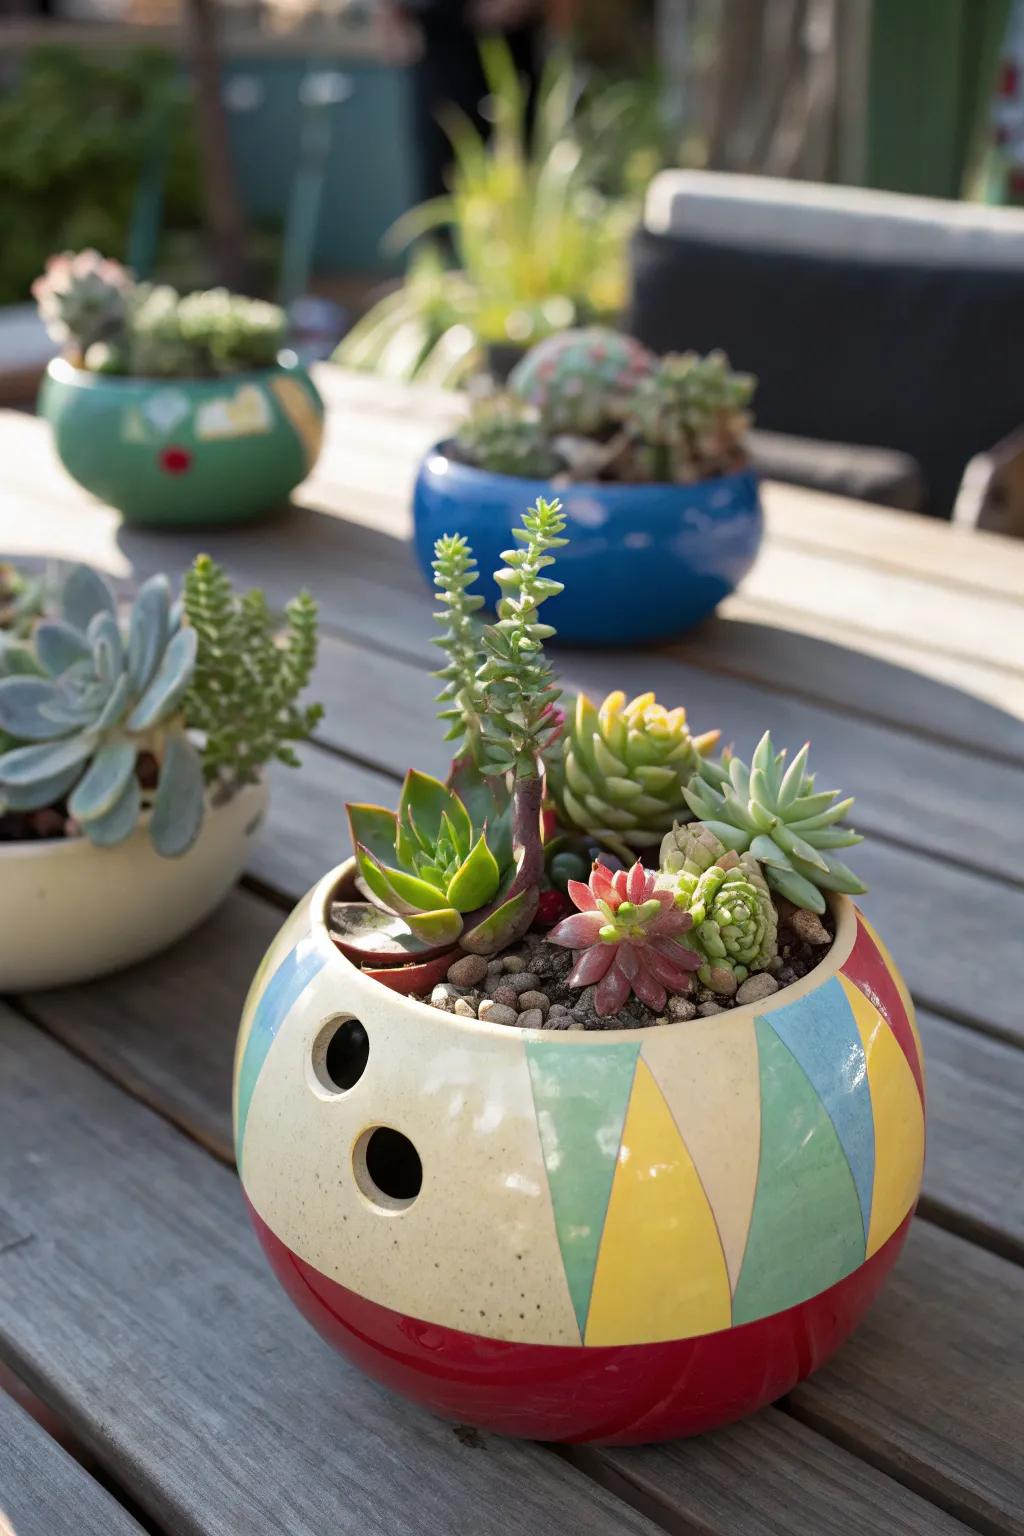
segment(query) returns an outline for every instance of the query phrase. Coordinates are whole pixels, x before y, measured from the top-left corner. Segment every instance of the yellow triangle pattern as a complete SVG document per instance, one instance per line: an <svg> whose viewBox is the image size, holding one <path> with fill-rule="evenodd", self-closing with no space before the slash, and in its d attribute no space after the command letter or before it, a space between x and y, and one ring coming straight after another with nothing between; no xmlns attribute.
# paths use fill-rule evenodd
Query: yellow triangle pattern
<svg viewBox="0 0 1024 1536"><path fill-rule="evenodd" d="M920 1096L911 1068L889 1025L854 984L840 974L865 1050L875 1136L874 1181L866 1257L870 1257L899 1226L917 1199L921 1184L924 1158L924 1117Z"/></svg>
<svg viewBox="0 0 1024 1536"><path fill-rule="evenodd" d="M916 1022L915 1009L909 990L889 950L875 928L858 909L858 916L860 923L874 944L891 976L904 1007L915 1043L923 1078L925 1071L925 1060L922 1042Z"/></svg>
<svg viewBox="0 0 1024 1536"><path fill-rule="evenodd" d="M638 1062L602 1236L585 1333L586 1346L657 1342L700 1335L731 1326L731 1299L728 1272L716 1224L697 1171L657 1083L642 1059Z"/></svg>

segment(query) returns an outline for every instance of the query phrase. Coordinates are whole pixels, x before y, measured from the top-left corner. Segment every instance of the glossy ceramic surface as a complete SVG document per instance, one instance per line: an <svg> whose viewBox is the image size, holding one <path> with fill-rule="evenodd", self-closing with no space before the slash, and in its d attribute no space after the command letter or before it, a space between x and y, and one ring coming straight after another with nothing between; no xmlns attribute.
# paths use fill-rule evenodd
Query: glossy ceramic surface
<svg viewBox="0 0 1024 1536"><path fill-rule="evenodd" d="M462 532L470 540L484 579L478 586L492 606L499 594L489 574L502 564L501 553L513 544L511 532L538 496L559 496L567 519L568 546L559 552L555 574L567 589L545 607L545 621L554 624L562 641L581 644L630 644L658 640L685 631L705 618L735 587L752 566L761 543L763 524L756 476L750 470L695 485L576 484L554 491L548 482L488 473L449 458L442 443L428 453L419 469L414 496L415 547L424 578L430 582L434 540L444 533Z"/></svg>
<svg viewBox="0 0 1024 1536"><path fill-rule="evenodd" d="M246 1002L235 1061L235 1126L239 1170L260 1238L286 1288L320 1332L387 1384L454 1418L536 1438L630 1442L695 1432L755 1410L818 1366L852 1329L899 1251L920 1187L924 1145L923 1066L909 997L882 944L847 900L838 899L838 935L828 960L811 976L756 1008L640 1031L528 1033L449 1015L396 995L359 973L331 945L323 914L343 871L334 871L297 907L268 952ZM395 1200L375 1187L361 1150L376 1127L388 1127L411 1139L423 1166L416 1198ZM324 1044L343 1020L360 1019L370 1044L364 1071L343 1091L323 1075Z"/></svg>
<svg viewBox="0 0 1024 1536"><path fill-rule="evenodd" d="M95 375L58 360L50 365L40 393L39 410L52 426L57 453L68 473L87 490L119 510L128 521L141 524L213 524L246 521L281 507L294 487L309 474L319 454L323 429L323 405L315 386L305 369L284 367L259 373L198 380L151 380Z"/></svg>

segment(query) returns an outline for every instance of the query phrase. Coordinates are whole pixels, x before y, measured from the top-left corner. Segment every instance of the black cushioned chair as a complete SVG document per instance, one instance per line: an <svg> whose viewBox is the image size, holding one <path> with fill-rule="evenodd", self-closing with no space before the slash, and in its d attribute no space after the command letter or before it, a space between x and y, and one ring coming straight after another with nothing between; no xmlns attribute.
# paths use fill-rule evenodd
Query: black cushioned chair
<svg viewBox="0 0 1024 1536"><path fill-rule="evenodd" d="M966 464L1024 423L1024 212L854 189L713 173L663 172L649 188L644 219L633 245L633 290L628 329L656 351L725 348L734 365L758 374L757 418L765 439L754 442L755 456L773 477L949 518Z"/></svg>

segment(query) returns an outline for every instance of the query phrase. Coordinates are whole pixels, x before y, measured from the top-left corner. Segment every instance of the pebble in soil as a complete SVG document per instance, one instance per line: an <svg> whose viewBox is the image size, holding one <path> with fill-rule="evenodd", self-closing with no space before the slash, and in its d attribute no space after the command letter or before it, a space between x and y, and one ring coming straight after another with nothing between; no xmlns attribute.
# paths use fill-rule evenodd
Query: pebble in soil
<svg viewBox="0 0 1024 1536"><path fill-rule="evenodd" d="M595 988L575 989L566 985L573 963L572 952L549 943L542 933L529 933L505 953L485 959L474 955L460 956L449 969L445 981L435 986L429 996L416 999L461 1017L476 1018L510 1027L561 1030L630 1029L707 1017L767 998L807 974L823 959L834 938L834 923L830 913L821 918L779 900L779 956L775 970L753 973L728 998L697 983L689 995L669 997L664 1012L658 1015L633 996L615 1016L598 1016L594 1001Z"/></svg>

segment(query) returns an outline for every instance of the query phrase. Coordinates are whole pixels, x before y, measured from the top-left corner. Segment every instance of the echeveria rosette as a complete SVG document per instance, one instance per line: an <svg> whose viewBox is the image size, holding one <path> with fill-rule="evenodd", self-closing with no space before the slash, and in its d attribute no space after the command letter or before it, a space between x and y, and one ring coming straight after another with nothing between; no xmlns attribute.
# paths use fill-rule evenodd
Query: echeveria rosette
<svg viewBox="0 0 1024 1536"><path fill-rule="evenodd" d="M515 867L507 817L500 817L494 826L476 827L460 796L441 781L413 770L406 777L397 813L369 805L349 805L348 813L360 884L368 899L383 912L399 917L419 944L407 946L409 952L422 954L458 944L476 953L493 953L525 932L536 911L538 887L513 891Z"/></svg>
<svg viewBox="0 0 1024 1536"><path fill-rule="evenodd" d="M814 777L806 772L810 744L806 744L787 766L787 751L775 752L769 732L763 735L749 766L729 752L719 762L703 762L684 794L689 808L726 848L749 853L763 866L768 885L797 906L821 914L827 908L823 891L862 894L867 887L832 851L863 841L855 831L840 824L853 804L852 798L838 800L838 791L814 792Z"/></svg>
<svg viewBox="0 0 1024 1536"><path fill-rule="evenodd" d="M0 810L31 811L67 800L68 813L98 847L118 845L134 831L144 807L136 766L140 754L151 753L159 768L150 821L150 836L156 850L167 857L184 853L197 836L205 805L202 763L186 731L182 703L194 671L197 643L195 632L181 628L165 577L155 576L143 585L133 605L126 635L119 626L113 594L103 579L86 566L71 570L61 593L62 617L37 622L26 650L35 670L24 665L0 681L0 733L17 743L0 754Z"/></svg>
<svg viewBox="0 0 1024 1536"><path fill-rule="evenodd" d="M574 950L574 965L567 982L573 987L595 986L594 1002L598 1015L609 1016L619 1012L632 993L656 1013L664 1008L669 994L677 995L690 990L692 972L701 964L699 955L679 941L693 926L693 917L676 906L671 892L657 888L655 872L645 869L638 860L629 871L614 872L595 862L588 883L569 881L567 891L578 911L560 922L547 936L549 942Z"/></svg>
<svg viewBox="0 0 1024 1536"><path fill-rule="evenodd" d="M778 917L766 882L757 861L750 855L728 851L720 862L712 865L695 879L688 890L690 877L684 874L675 876L676 900L693 917L693 929L686 939L702 957L698 978L711 989L728 996L753 972L768 969L777 954Z"/></svg>
<svg viewBox="0 0 1024 1536"><path fill-rule="evenodd" d="M685 791L703 756L717 744L718 730L696 737L690 735L685 708L665 709L650 692L628 701L623 691L610 692L598 710L586 695L580 693L556 747L549 755L549 789L563 825L590 835L628 862L635 854L656 846L676 821L686 815Z"/></svg>

